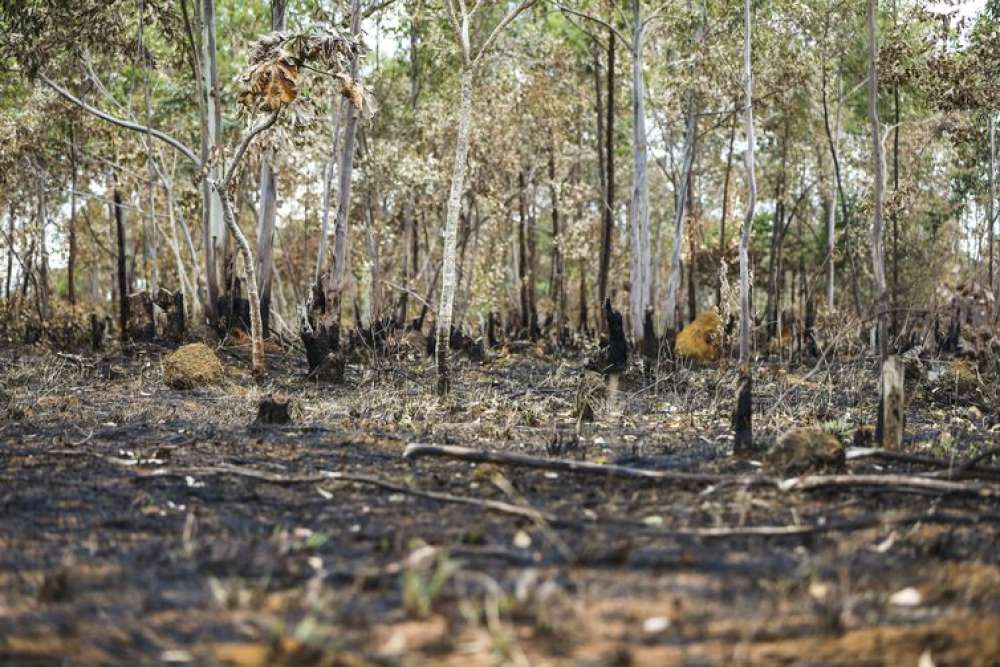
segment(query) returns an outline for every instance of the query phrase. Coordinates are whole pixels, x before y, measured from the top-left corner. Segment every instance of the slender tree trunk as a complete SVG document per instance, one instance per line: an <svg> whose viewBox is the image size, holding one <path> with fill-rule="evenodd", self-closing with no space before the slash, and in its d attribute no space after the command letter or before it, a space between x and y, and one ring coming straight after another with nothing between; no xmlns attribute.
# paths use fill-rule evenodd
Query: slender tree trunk
<svg viewBox="0 0 1000 667"><path fill-rule="evenodd" d="M38 212L37 225L39 256L39 263L38 282L36 286L40 316L43 321L47 321L50 315L49 259L46 235L46 215L45 182L40 179L38 183Z"/></svg>
<svg viewBox="0 0 1000 667"><path fill-rule="evenodd" d="M559 190L556 180L555 149L550 143L549 152L549 177L552 212L552 276L550 294L555 306L555 323L557 335L561 337L565 326L566 308L565 270L562 249L561 231L560 227Z"/></svg>
<svg viewBox="0 0 1000 667"><path fill-rule="evenodd" d="M682 270L681 263L681 254L685 232L686 207L691 170L694 158L697 132L697 118L695 97L693 91L687 93L683 164L675 200L674 233L670 266L664 307L666 319L665 329L668 336L672 336L678 329L677 315L678 311L678 292L680 288Z"/></svg>
<svg viewBox="0 0 1000 667"><path fill-rule="evenodd" d="M76 306L76 280L75 282L77 255L76 214L77 168L76 136L75 128L71 123L70 130L71 191L70 196L69 227L68 231L69 243L69 248L67 264L67 293L68 301L72 306Z"/></svg>
<svg viewBox="0 0 1000 667"><path fill-rule="evenodd" d="M632 46L632 115L633 139L632 143L633 165L633 180L629 210L632 245L632 257L630 277L631 288L630 297L632 332L637 349L641 348L645 335L655 336L655 332L645 332L644 328L646 308L649 302L650 276L650 247L648 175L647 171L648 153L645 110L645 84L643 70L643 46L644 34L640 0L632 0L633 27Z"/></svg>
<svg viewBox="0 0 1000 667"><path fill-rule="evenodd" d="M128 332L129 310L126 268L126 236L125 213L119 188L115 187L113 193L115 225L117 244L117 283L118 287L120 339L123 345L128 343Z"/></svg>
<svg viewBox="0 0 1000 667"><path fill-rule="evenodd" d="M8 248L6 253L7 257L7 267L5 279L5 299L9 301L11 294L11 286L13 270L14 246L15 224L15 211L13 202L10 202L9 209L8 234L7 236Z"/></svg>
<svg viewBox="0 0 1000 667"><path fill-rule="evenodd" d="M695 227L698 219L698 213L695 202L694 193L694 178L693 171L688 174L689 183L687 187L688 197L688 215L691 219L688 233L689 255L687 276L689 321L694 321L697 315L696 257L696 235L698 231Z"/></svg>
<svg viewBox="0 0 1000 667"><path fill-rule="evenodd" d="M883 238L884 158L881 140L881 126L878 114L878 88L877 65L878 51L876 18L877 0L867 0L867 10L869 93L869 117L872 129L872 135L874 182L874 197L872 235L872 261L878 299L878 328L880 357L885 361L888 352L886 312L887 308L887 290L884 260Z"/></svg>
<svg viewBox="0 0 1000 667"><path fill-rule="evenodd" d="M336 173L338 158L340 151L340 127L346 103L346 98L332 104L331 119L332 134L331 139L331 147L324 173L324 182L321 227L316 259L313 281L316 286L320 286L324 271L329 233L329 217L332 200L333 181Z"/></svg>
<svg viewBox="0 0 1000 667"><path fill-rule="evenodd" d="M345 114L345 133L339 168L338 203L334 234L334 265L328 291L327 305L332 310L328 313L339 341L341 319L341 305L346 282L349 259L349 218L357 124L357 111L353 104L347 103ZM352 34L359 35L361 14L360 0L352 0ZM349 73L352 79L357 79L359 68L357 55L353 55Z"/></svg>
<svg viewBox="0 0 1000 667"><path fill-rule="evenodd" d="M149 264L148 288L151 298L155 299L159 289L158 236L158 223L155 211L155 200L156 176L153 163L152 142L149 137L143 139L146 151L147 197L147 214L145 218L144 241L145 254ZM145 111L145 127L152 127L152 107L150 85L149 65L145 43L145 0L139 0L139 47L143 76L143 92Z"/></svg>
<svg viewBox="0 0 1000 667"><path fill-rule="evenodd" d="M850 239L847 233L849 222L848 202L845 195L839 160L840 116L842 100L838 103L837 118L838 122L836 138L831 128L826 91L826 70L823 69L823 91L822 102L824 122L824 127L831 153L837 190L837 195L834 199L839 199L843 224L845 232L845 240L849 243ZM857 316L862 318L862 311L857 273L853 266L853 256L849 246L845 248L848 258L852 265L851 275L852 295Z"/></svg>
<svg viewBox="0 0 1000 667"><path fill-rule="evenodd" d="M614 131L615 109L614 97L615 87L615 34L609 30L608 39L607 87L605 134L605 157L604 164L606 172L601 241L601 251L598 282L598 301L603 305L608 295L608 283L614 231L614 206L615 184L614 155ZM598 318L603 332L607 326L603 318Z"/></svg>
<svg viewBox="0 0 1000 667"><path fill-rule="evenodd" d="M269 149L261 159L257 233L257 267L258 289L261 300L262 322L262 332L265 337L270 336L270 309L273 268L273 237L276 213L278 178L274 164L273 150ZM285 29L287 0L271 0L271 31L280 31Z"/></svg>
<svg viewBox="0 0 1000 667"><path fill-rule="evenodd" d="M996 219L995 214L995 185L996 145L996 126L994 113L991 109L988 114L988 129L990 150L988 184L989 191L987 212L988 216L988 233L989 255L988 268L989 286L992 291L995 287L994 274L994 255Z"/></svg>
<svg viewBox="0 0 1000 667"><path fill-rule="evenodd" d="M447 207L443 249L441 290L436 325L436 350L438 373L438 392L445 395L450 389L451 380L449 364L450 350L450 338L456 281L456 258L457 230L468 155L471 129L473 72L472 64L464 64L461 73L461 99L458 111L458 128L454 161Z"/></svg>
<svg viewBox="0 0 1000 667"><path fill-rule="evenodd" d="M768 266L768 286L765 309L768 341L781 336L780 323L781 299L783 284L782 250L784 238L786 207L785 199L789 124L789 117L787 111L783 116L783 132L781 140L781 154L780 169L775 187L775 213L773 221Z"/></svg>
<svg viewBox="0 0 1000 667"><path fill-rule="evenodd" d="M720 264L724 261L726 253L726 226L729 204L729 195L736 129L738 122L738 113L733 112L726 168L724 180L722 198L722 210L720 219L719 240L719 260ZM720 273L716 288L716 305L722 313L721 293L722 278Z"/></svg>
<svg viewBox="0 0 1000 667"><path fill-rule="evenodd" d="M234 237L242 257L246 276L247 295L250 313L252 356L252 370L255 380L259 381L263 378L265 370L263 351L263 331L259 293L257 289L257 279L254 259L251 247L246 237L236 223L229 197L223 190L225 184L213 185L213 189L219 194L223 207L223 215L229 231Z"/></svg>
<svg viewBox="0 0 1000 667"><path fill-rule="evenodd" d="M525 192L526 186L525 174L522 168L518 176L518 202L519 206L518 229L517 280L519 295L521 327L525 328L525 332L529 337L531 333L531 322L528 277L528 257L527 228L528 224L527 217L527 208Z"/></svg>
<svg viewBox="0 0 1000 667"><path fill-rule="evenodd" d="M752 315L750 305L749 246L757 193L754 163L754 129L752 104L753 96L751 18L751 0L744 0L744 106L746 141L746 165L748 200L742 228L739 253L740 275L740 295L741 315L739 355L740 375L737 393L737 403L734 415L735 451L749 450L753 445L752 426L752 380L750 350Z"/></svg>
<svg viewBox="0 0 1000 667"><path fill-rule="evenodd" d="M201 160L205 163L213 152L221 152L223 144L221 98L218 74L216 35L215 0L200 0L201 42L200 62L201 66L201 88L204 104ZM217 315L217 304L220 297L220 281L223 292L228 293L229 280L227 275L220 276L225 270L226 225L223 218L222 203L219 193L213 191L205 179L202 184L204 245L207 295L211 314ZM222 177L221 166L217 164L208 170L209 177L218 180Z"/></svg>

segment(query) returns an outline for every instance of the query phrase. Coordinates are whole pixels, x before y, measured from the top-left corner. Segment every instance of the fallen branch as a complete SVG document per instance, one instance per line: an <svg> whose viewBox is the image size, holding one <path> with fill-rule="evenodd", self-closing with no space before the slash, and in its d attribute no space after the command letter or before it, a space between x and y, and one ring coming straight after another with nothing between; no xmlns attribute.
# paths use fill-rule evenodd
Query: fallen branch
<svg viewBox="0 0 1000 667"><path fill-rule="evenodd" d="M1000 468L989 466L979 465L982 461L997 453L1000 448L992 448L964 462L949 460L921 454L915 454L879 448L848 448L846 455L847 461L853 461L871 458L889 461L916 464L935 468L943 472L933 476L946 476L950 478L982 476L993 477L1000 477Z"/></svg>
<svg viewBox="0 0 1000 667"><path fill-rule="evenodd" d="M597 526L633 529L651 537L715 539L760 537L765 538L797 537L830 532L846 532L886 526L910 525L920 523L959 525L974 525L980 523L1000 523L1000 516L989 514L981 515L915 514L892 517L877 516L853 520L797 525L728 526L661 529L633 519L589 517L577 518L563 517L524 506L506 502L409 488L373 476L336 472L301 475L280 475L257 469L228 464L215 466L180 468L163 468L150 471L134 471L141 478L217 475L233 475L281 485L293 485L337 481L373 486L392 492L444 503L465 505L529 520L535 523L567 527ZM959 486L967 492L968 486L919 478L900 478L906 480L943 485ZM845 477L849 480L856 480L849 476L816 477L785 481L828 481ZM804 485L797 487L803 490L817 487Z"/></svg>
<svg viewBox="0 0 1000 667"><path fill-rule="evenodd" d="M711 484L734 482L749 485L774 485L774 481L762 476L749 476L653 470L616 465L542 457L491 450L482 450L458 446L421 444L415 443L407 446L403 455L404 459L411 460L423 457L441 457L473 462L515 466L588 475L686 483Z"/></svg>
<svg viewBox="0 0 1000 667"><path fill-rule="evenodd" d="M924 477L896 475L815 475L787 479L779 483L779 488L783 491L806 491L824 488L840 488L865 487L888 491L905 491L947 494L970 495L985 498L1000 498L1000 489L979 484L964 483Z"/></svg>

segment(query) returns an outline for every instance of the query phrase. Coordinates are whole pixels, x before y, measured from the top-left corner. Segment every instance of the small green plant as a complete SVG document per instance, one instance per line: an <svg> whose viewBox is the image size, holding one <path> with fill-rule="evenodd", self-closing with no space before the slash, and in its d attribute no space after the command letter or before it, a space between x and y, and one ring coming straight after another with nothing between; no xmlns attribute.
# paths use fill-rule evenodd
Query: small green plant
<svg viewBox="0 0 1000 667"><path fill-rule="evenodd" d="M850 423L846 419L839 418L837 419L829 420L821 423L820 427L825 432L834 435L844 442L849 440L853 429Z"/></svg>
<svg viewBox="0 0 1000 667"><path fill-rule="evenodd" d="M457 569L457 565L450 559L446 551L441 551L435 556L433 565L424 569L416 565L408 565L402 576L402 589L403 605L406 612L411 618L425 618L430 615L446 584Z"/></svg>

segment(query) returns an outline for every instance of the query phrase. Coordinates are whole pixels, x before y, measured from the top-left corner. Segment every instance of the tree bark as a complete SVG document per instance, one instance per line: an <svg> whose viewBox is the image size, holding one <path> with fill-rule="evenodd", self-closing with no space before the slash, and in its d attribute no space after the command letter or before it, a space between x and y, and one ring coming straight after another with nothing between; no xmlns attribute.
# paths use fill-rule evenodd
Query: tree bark
<svg viewBox="0 0 1000 667"><path fill-rule="evenodd" d="M753 93L751 30L751 0L744 0L744 110L746 141L747 145L745 158L748 198L742 229L739 252L740 276L740 295L741 317L739 353L740 378L737 391L737 404L733 421L736 452L750 449L753 443L752 428L752 378L750 352L750 341L752 318L750 307L749 246L757 194L754 164L754 148L755 144L752 103Z"/></svg>
<svg viewBox="0 0 1000 667"><path fill-rule="evenodd" d="M69 226L68 232L69 242L69 248L67 264L67 297L70 305L76 306L76 284L75 280L77 255L76 214L77 173L78 167L77 160L75 127L71 124L70 129L71 190L70 197Z"/></svg>
<svg viewBox="0 0 1000 667"><path fill-rule="evenodd" d="M614 155L614 131L615 109L614 97L615 87L615 34L609 29L608 42L606 120L604 129L605 153L604 165L606 174L603 208L603 222L601 236L601 251L598 281L598 303L603 304L608 296L608 283L614 231L614 206L615 184ZM606 330L606 324L603 318L598 318L601 323L601 330Z"/></svg>
<svg viewBox="0 0 1000 667"><path fill-rule="evenodd" d="M447 208L443 250L441 291L436 322L436 351L438 374L438 394L446 394L450 389L451 380L449 363L450 351L450 335L456 283L456 260L457 230L468 155L471 129L473 71L472 64L463 64L461 75L461 99L458 111L458 128L454 160Z"/></svg>
<svg viewBox="0 0 1000 667"><path fill-rule="evenodd" d="M878 299L878 321L879 351L882 362L886 360L888 350L886 312L887 306L887 291L883 243L884 158L881 140L881 127L878 111L878 86L877 65L878 53L876 16L877 0L868 0L866 18L868 37L868 80L869 98L868 109L872 132L872 155L874 179L874 196L871 249L874 276Z"/></svg>
<svg viewBox="0 0 1000 667"><path fill-rule="evenodd" d="M257 228L257 268L258 290L260 294L262 318L262 332L264 337L270 336L270 307L273 271L273 239L277 202L278 175L274 166L274 151L270 149L262 156L260 170L260 187ZM280 31L285 29L287 0L271 0L271 31Z"/></svg>
<svg viewBox="0 0 1000 667"><path fill-rule="evenodd" d="M723 196L719 233L719 259L720 265L724 261L726 252L726 226L729 204L729 195L736 129L738 122L738 113L733 112L726 168L724 180L722 198ZM716 288L716 305L722 313L721 293L722 278L720 273Z"/></svg>
<svg viewBox="0 0 1000 667"><path fill-rule="evenodd" d="M655 332L645 332L644 327L646 307L649 303L649 293L651 281L650 270L649 198L647 169L648 151L645 111L645 84L643 72L643 50L644 26L642 21L640 0L632 0L633 29L631 49L633 86L631 98L633 138L632 142L633 178L629 211L632 252L630 278L630 301L632 332L636 349L641 349L645 335L655 336Z"/></svg>
<svg viewBox="0 0 1000 667"><path fill-rule="evenodd" d="M691 169L694 157L697 132L697 121L695 97L693 91L689 91L687 95L684 146L684 159L675 200L674 233L664 308L666 317L665 330L668 336L677 332L678 293L681 280L681 255L685 231L685 215Z"/></svg>
<svg viewBox="0 0 1000 667"><path fill-rule="evenodd" d="M838 153L838 148L840 132L839 118L843 99L839 100L837 114L838 122L836 139L830 125L828 105L826 93L826 70L823 69L823 97L822 102L824 122L824 127L830 149L838 195L835 199L839 199L843 224L846 235L849 223L848 203L844 192L843 183ZM857 271L851 270L852 295L857 316L862 318L862 311L857 276ZM853 270L853 255L848 247L848 257L852 264ZM833 261L832 254L829 261Z"/></svg>
<svg viewBox="0 0 1000 667"><path fill-rule="evenodd" d="M201 94L203 98L201 156L202 163L206 165L211 155L220 153L223 145L222 118L216 42L215 0L200 0L201 42L200 64L202 68L200 80ZM216 316L218 299L228 292L229 282L224 275L219 277L225 270L226 224L223 218L221 194L212 190L207 179L202 182L204 244L206 285L210 312ZM207 170L209 178L220 179L222 175L221 165L216 164ZM223 289L220 294L220 281Z"/></svg>
<svg viewBox="0 0 1000 667"><path fill-rule="evenodd" d="M8 244L7 255L7 266L5 278L5 299L9 301L11 294L11 286L13 270L13 260L15 252L14 247L15 223L15 209L12 201L9 206L9 215L7 240Z"/></svg>
<svg viewBox="0 0 1000 667"><path fill-rule="evenodd" d="M989 286L992 291L995 287L994 274L994 256L996 219L995 214L995 195L996 135L996 125L994 112L990 111L988 115L989 151L990 150L988 184L989 191L988 198L988 228L989 262L988 274L989 280Z"/></svg>
<svg viewBox="0 0 1000 667"><path fill-rule="evenodd" d="M551 204L552 226L552 278L550 284L550 294L555 307L555 324L557 336L561 337L565 326L566 310L565 268L561 244L560 214L559 203L559 190L556 180L555 147L550 143L548 164Z"/></svg>
<svg viewBox="0 0 1000 667"><path fill-rule="evenodd" d="M113 192L115 224L117 244L117 283L118 287L120 339L123 345L128 343L128 332L129 310L126 268L126 231L121 193L116 186Z"/></svg>
<svg viewBox="0 0 1000 667"><path fill-rule="evenodd" d="M349 262L349 219L355 146L357 125L357 111L353 104L347 102L345 116L345 133L339 168L338 203L334 231L334 264L328 287L327 306L330 310L327 314L338 337L341 323L341 304L346 282L347 270ZM351 27L353 35L359 34L361 14L360 0L352 0ZM356 53L352 58L350 68L351 79L357 79L359 68L358 57Z"/></svg>

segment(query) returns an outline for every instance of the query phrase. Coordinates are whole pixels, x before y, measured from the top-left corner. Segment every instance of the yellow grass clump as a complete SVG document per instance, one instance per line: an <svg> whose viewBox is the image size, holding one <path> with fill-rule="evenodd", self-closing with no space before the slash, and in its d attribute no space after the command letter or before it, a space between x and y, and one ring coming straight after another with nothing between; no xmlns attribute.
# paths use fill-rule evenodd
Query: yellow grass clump
<svg viewBox="0 0 1000 667"><path fill-rule="evenodd" d="M218 382L223 377L223 368L213 349L202 343L193 343L179 348L170 354L163 362L165 384L174 389L190 389Z"/></svg>
<svg viewBox="0 0 1000 667"><path fill-rule="evenodd" d="M701 312L696 319L685 327L676 338L675 349L678 356L698 361L716 361L720 356L723 337L723 324L715 308Z"/></svg>

